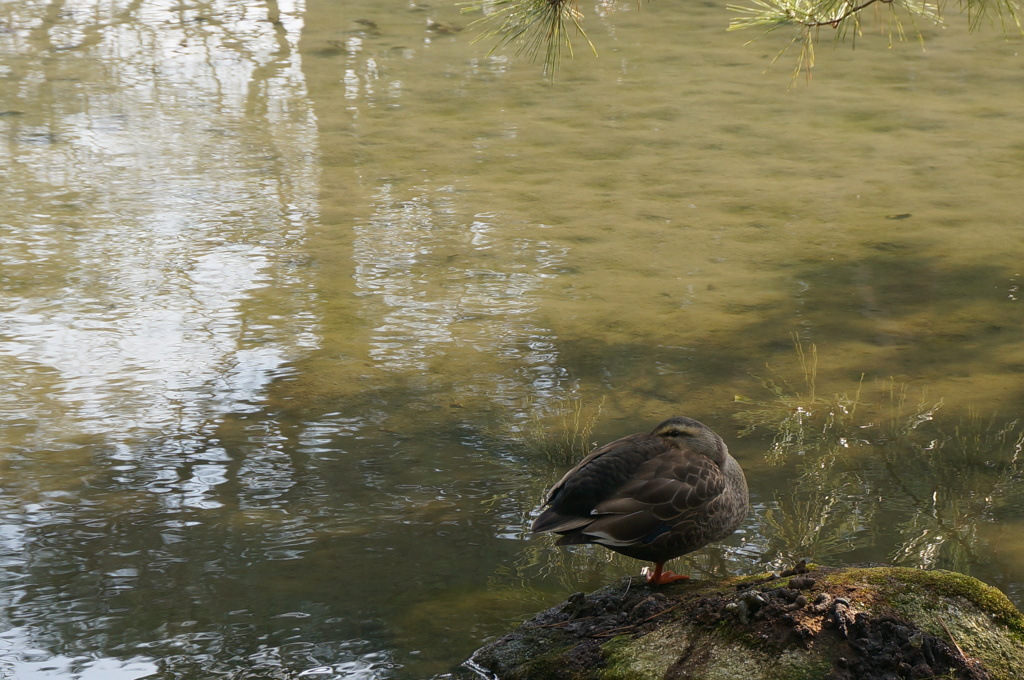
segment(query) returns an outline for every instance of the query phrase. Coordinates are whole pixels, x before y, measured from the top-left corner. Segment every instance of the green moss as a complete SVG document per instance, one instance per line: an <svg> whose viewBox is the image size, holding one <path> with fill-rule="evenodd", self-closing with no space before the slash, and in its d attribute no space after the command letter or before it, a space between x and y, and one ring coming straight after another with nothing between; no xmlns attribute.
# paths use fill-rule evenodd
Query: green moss
<svg viewBox="0 0 1024 680"><path fill-rule="evenodd" d="M926 571L901 567L880 567L876 568L848 570L830 577L832 583L863 588L852 597L870 609L877 605L883 608L895 609L899 616L913 622L922 629L942 639L952 638L969 655L982 661L994 680L1016 680L1024 660L1024 617L1001 591L963 574L940 570ZM1001 629L993 629L993 621Z"/></svg>
<svg viewBox="0 0 1024 680"><path fill-rule="evenodd" d="M669 669L676 660L686 638L685 631L674 625L669 625L647 636L642 637L624 636L611 640L602 646L602 651L607 661L607 667L602 675L602 680L646 680L664 677Z"/></svg>
<svg viewBox="0 0 1024 680"><path fill-rule="evenodd" d="M714 633L693 631L686 622L680 622L643 637L623 636L607 643L602 647L609 664L600 675L601 680L650 680L654 678L676 678L671 669L679 662L681 650L688 649L692 657L703 659L700 664L688 666L686 677L702 680L734 680L739 677L748 680L821 680L832 668L830 661L804 649L789 649L783 650L754 636L720 627Z"/></svg>
<svg viewBox="0 0 1024 680"><path fill-rule="evenodd" d="M815 660L809 652L801 650L792 650L779 655L777 664L771 670L770 677L774 680L818 680L828 676L833 667L829 660L819 658Z"/></svg>
<svg viewBox="0 0 1024 680"><path fill-rule="evenodd" d="M1017 610L1009 599L1003 592L976 579L962 574L942 570L926 571L907 569L903 579L905 583L913 583L927 587L942 595L961 597L973 603L980 609L990 614L1013 631L1024 643L1024 616Z"/></svg>
<svg viewBox="0 0 1024 680"><path fill-rule="evenodd" d="M932 592L943 597L959 597L968 601L981 610L991 615L1024 642L1024 617L1001 591L974 578L960 573L942 570L926 571L902 567L887 567L862 570L860 576L864 581L873 585L887 585L891 579L906 585ZM849 575L856 577L856 572L850 571ZM894 600L897 594L888 593Z"/></svg>

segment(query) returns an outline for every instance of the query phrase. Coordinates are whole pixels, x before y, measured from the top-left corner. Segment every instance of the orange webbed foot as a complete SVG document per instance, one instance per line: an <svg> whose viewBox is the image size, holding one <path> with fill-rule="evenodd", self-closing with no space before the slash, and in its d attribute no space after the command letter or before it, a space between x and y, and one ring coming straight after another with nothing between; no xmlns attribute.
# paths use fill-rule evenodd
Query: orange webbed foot
<svg viewBox="0 0 1024 680"><path fill-rule="evenodd" d="M656 564L653 571L646 567L643 572L646 576L646 582L650 585L662 585L682 580L687 580L690 576L683 574L679 574L669 571L662 571L662 564Z"/></svg>

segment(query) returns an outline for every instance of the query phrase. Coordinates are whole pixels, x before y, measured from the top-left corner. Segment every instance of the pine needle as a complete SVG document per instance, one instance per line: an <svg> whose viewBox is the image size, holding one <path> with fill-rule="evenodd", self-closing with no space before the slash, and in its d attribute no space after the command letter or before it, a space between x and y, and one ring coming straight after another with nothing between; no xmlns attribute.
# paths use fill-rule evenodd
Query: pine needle
<svg viewBox="0 0 1024 680"><path fill-rule="evenodd" d="M559 65L563 48L567 49L570 59L574 56L571 35L573 29L585 40L596 56L597 51L582 27L582 15L578 8L578 0L473 0L461 3L463 12L483 12L484 16L474 21L472 26L479 26L481 33L473 42L484 40L494 40L496 44L489 50L488 55L505 46L518 45L516 56L524 55L533 60L543 53L544 73L552 79Z"/></svg>

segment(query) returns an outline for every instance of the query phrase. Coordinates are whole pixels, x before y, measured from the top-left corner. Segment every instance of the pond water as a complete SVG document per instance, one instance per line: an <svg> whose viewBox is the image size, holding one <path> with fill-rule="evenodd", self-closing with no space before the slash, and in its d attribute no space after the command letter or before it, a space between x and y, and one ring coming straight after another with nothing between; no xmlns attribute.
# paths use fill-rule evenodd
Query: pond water
<svg viewBox="0 0 1024 680"><path fill-rule="evenodd" d="M1024 361L1023 268L1024 74L1021 40L991 30L927 29L927 50L867 31L856 49L821 47L813 82L790 87L791 55L769 66L785 39L724 32L730 14L717 4L584 2L598 59L579 48L551 86L532 63L487 54L453 4L387 0L123 2L8 0L0 6L0 381L0 594L0 676L16 679L421 678L452 674L474 648L541 608L639 569L639 563L594 549L561 550L525 531L545 489L590 443L648 429L673 414L694 416L720 431L747 472L755 510L735 537L674 564L698 577L774 569L804 557L825 563L884 562L971 572L1024 605L1024 489L1021 454Z"/></svg>

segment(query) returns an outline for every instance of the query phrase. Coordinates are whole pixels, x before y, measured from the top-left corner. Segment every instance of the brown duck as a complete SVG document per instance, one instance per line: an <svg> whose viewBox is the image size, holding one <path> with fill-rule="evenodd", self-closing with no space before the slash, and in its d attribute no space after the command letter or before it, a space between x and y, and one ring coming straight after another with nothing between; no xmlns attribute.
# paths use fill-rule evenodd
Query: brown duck
<svg viewBox="0 0 1024 680"><path fill-rule="evenodd" d="M748 513L749 499L745 476L720 436L705 425L691 418L675 417L661 423L650 433L633 434L595 449L553 486L545 498L546 508L531 526L533 532L554 532L561 535L557 545L596 543L633 558L653 562L656 568L647 577L648 584L668 583L688 576L663 571L663 563L732 534Z"/></svg>

